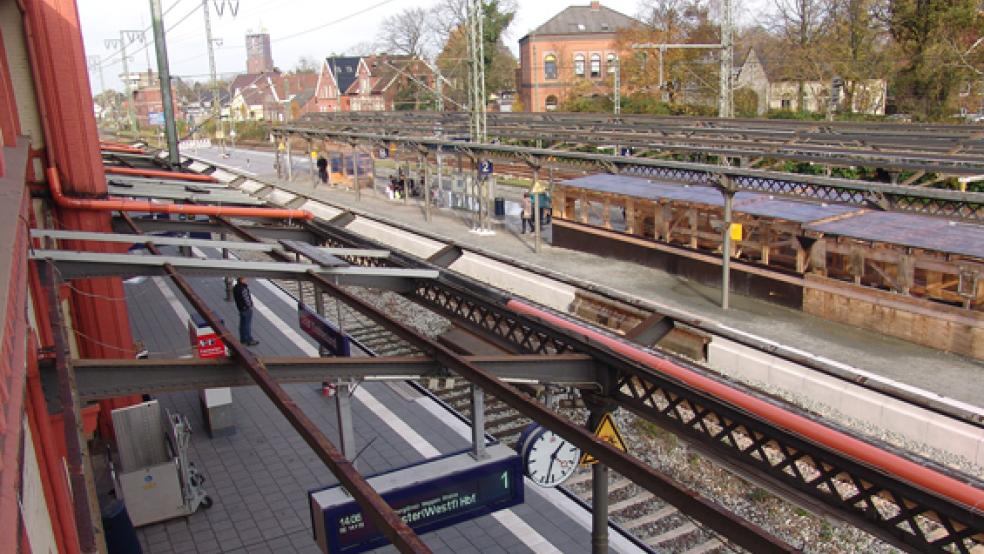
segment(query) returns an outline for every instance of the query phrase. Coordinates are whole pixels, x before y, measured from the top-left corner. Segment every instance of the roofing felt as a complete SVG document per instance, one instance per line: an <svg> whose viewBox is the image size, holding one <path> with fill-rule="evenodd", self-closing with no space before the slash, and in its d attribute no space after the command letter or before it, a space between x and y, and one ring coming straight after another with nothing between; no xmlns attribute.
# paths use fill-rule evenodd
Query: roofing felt
<svg viewBox="0 0 984 554"><path fill-rule="evenodd" d="M755 193L740 192L735 195L734 209L735 213L786 220L801 223L808 230L885 243L984 258L984 226L946 220L929 216L891 212L865 212L854 206L799 201ZM652 200L687 202L719 207L723 205L723 196L714 187L658 182L644 178L605 174L596 174L563 181L565 186ZM824 223L809 224L816 221L857 211L858 215Z"/></svg>
<svg viewBox="0 0 984 554"><path fill-rule="evenodd" d="M911 247L964 255L984 259L984 226L912 214L871 211L852 217L815 225L806 225L807 229L835 235L847 236L859 239L890 243Z"/></svg>
<svg viewBox="0 0 984 554"><path fill-rule="evenodd" d="M326 62L334 75L340 91L347 91L350 86L354 83L358 75L358 67L361 57L327 57Z"/></svg>
<svg viewBox="0 0 984 554"><path fill-rule="evenodd" d="M555 35L593 33L613 33L618 29L632 27L641 23L637 20L632 18L610 8L603 6L594 9L590 6L569 6L527 35Z"/></svg>

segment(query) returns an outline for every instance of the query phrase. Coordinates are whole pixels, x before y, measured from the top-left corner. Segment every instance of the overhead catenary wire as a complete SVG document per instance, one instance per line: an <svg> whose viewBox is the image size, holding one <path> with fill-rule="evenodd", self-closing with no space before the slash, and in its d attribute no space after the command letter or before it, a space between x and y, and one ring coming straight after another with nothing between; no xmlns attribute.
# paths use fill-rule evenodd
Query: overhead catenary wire
<svg viewBox="0 0 984 554"><path fill-rule="evenodd" d="M113 65L122 61L122 55L123 47L117 50L108 54L106 60L102 61L104 68L107 61L111 60L114 57L120 57L108 65ZM184 0L175 0L163 13L162 15L166 15L179 5ZM150 40L143 48L129 54L132 55L147 48L146 47L154 41ZM140 32L145 34L152 30L152 26L148 26Z"/></svg>

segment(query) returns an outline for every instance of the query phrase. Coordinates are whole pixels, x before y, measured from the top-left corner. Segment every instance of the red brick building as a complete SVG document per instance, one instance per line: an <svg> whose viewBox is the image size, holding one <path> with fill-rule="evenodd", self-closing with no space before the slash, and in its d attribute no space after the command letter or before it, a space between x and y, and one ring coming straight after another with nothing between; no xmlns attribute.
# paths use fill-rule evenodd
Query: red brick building
<svg viewBox="0 0 984 554"><path fill-rule="evenodd" d="M616 30L639 25L639 21L593 1L589 6L570 6L519 40L520 66L518 82L519 94L523 105L529 112L555 111L575 87L586 80L599 86L606 85L610 71L614 70L616 57L626 54L616 51Z"/></svg>
<svg viewBox="0 0 984 554"><path fill-rule="evenodd" d="M329 57L323 63L313 98L305 104L305 111L314 112L357 111L390 111L400 108L399 91L412 87L424 88L413 82L414 79L434 88L434 74L423 61L407 56L396 56L385 54L359 57Z"/></svg>

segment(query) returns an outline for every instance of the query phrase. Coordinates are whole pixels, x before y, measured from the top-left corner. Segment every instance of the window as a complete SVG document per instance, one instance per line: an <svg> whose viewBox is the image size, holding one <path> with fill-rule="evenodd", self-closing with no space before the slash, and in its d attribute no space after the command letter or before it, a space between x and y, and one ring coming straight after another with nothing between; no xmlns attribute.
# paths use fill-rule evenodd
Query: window
<svg viewBox="0 0 984 554"><path fill-rule="evenodd" d="M574 58L574 72L576 76L584 77L585 72L585 56L582 54L577 54Z"/></svg>
<svg viewBox="0 0 984 554"><path fill-rule="evenodd" d="M552 80L557 78L557 60L555 55L549 53L544 59L544 78Z"/></svg>
<svg viewBox="0 0 984 554"><path fill-rule="evenodd" d="M606 57L606 65L608 73L614 73L616 70L616 57L614 53L609 53Z"/></svg>
<svg viewBox="0 0 984 554"><path fill-rule="evenodd" d="M781 109L784 110L791 110L791 99L785 98L784 97L781 101Z"/></svg>
<svg viewBox="0 0 984 554"><path fill-rule="evenodd" d="M601 58L600 54L592 54L590 60L590 70L592 78L596 78L600 77L601 73Z"/></svg>
<svg viewBox="0 0 984 554"><path fill-rule="evenodd" d="M545 105L546 111L556 111L558 101L556 95L548 95L545 101Z"/></svg>

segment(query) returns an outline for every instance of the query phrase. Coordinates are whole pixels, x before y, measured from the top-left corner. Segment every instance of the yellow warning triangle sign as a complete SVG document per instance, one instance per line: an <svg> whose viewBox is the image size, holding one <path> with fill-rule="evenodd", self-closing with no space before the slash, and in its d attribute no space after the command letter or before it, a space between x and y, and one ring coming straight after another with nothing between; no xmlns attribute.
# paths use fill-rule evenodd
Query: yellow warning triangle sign
<svg viewBox="0 0 984 554"><path fill-rule="evenodd" d="M627 452L627 446L610 413L605 413L598 425L595 431L595 435L599 438L606 441L613 447L623 452ZM593 465L599 461L588 452L584 452L580 461L580 465Z"/></svg>

